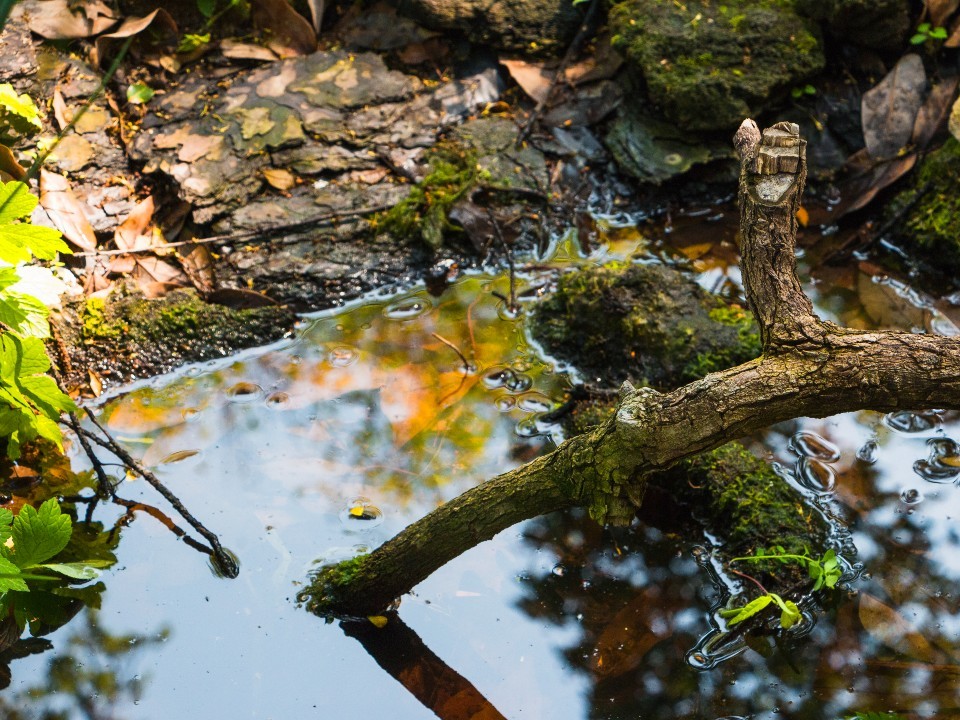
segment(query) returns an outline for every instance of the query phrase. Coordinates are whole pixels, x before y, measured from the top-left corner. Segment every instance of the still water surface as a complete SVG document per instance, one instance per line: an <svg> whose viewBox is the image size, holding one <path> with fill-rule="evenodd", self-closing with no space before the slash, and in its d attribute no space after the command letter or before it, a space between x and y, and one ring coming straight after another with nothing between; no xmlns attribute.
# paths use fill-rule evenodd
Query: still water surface
<svg viewBox="0 0 960 720"><path fill-rule="evenodd" d="M752 442L757 453L779 463L782 473L845 529L837 538L851 567L838 603L826 610L811 608L799 634L743 640L724 636L713 613L722 597L697 538L679 538L641 524L620 532L603 531L578 512L555 514L524 523L471 550L417 587L386 630L326 624L296 607L295 596L312 568L375 547L414 520L472 485L534 457L559 439L559 431L539 418L562 400L569 374L527 342L521 317L504 310L508 279L475 274L457 281L438 298L421 291L380 296L305 320L296 338L133 386L102 405L104 421L240 557L241 573L233 582L216 577L204 558L143 513L122 530L118 565L106 573L102 609L87 610L52 636L54 650L12 662L12 683L2 697L29 719L60 710L66 718L498 718L839 718L857 711L897 710L915 717L960 717L960 531L960 447L960 420L940 413L881 415L869 412L782 424ZM809 287L822 313L851 325L956 332L945 305L855 268ZM736 271L723 261L730 248L680 246L706 286L736 294ZM559 265L629 256L641 246L637 232L614 228L608 235L618 240L600 256L579 260L573 247L562 245L552 261ZM521 296L529 304L550 278L542 271L522 277ZM122 484L121 495L157 504L156 495L137 481ZM110 525L121 513L105 507L97 517Z"/></svg>

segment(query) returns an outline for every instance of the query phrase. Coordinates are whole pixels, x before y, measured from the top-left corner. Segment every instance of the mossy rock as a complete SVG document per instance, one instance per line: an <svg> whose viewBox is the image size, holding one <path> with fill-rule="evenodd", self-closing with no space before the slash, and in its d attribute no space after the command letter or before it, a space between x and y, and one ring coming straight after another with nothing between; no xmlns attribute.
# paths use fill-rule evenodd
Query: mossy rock
<svg viewBox="0 0 960 720"><path fill-rule="evenodd" d="M244 348L267 344L282 337L292 329L296 316L284 307L274 306L245 310L237 310L207 303L191 289L176 290L159 299L149 299L122 284L106 298L87 298L69 305L53 319L63 341L60 356L65 352L72 368L89 368L97 373L105 384L123 382L138 377L147 377L167 372L185 363L223 357ZM89 378L68 372L68 386L86 385Z"/></svg>
<svg viewBox="0 0 960 720"><path fill-rule="evenodd" d="M915 174L910 186L895 197L887 209L887 217L899 218L893 230L908 252L915 252L942 271L953 273L960 272L960 142L951 137L943 146L926 157Z"/></svg>
<svg viewBox="0 0 960 720"><path fill-rule="evenodd" d="M536 307L532 319L532 335L553 355L574 365L594 384L615 386L628 379L637 385L648 385L658 388L672 388L711 372L733 366L758 356L761 345L752 318L742 308L727 305L719 298L705 291L681 272L665 266L612 264L575 271L560 278L556 292Z"/></svg>
<svg viewBox="0 0 960 720"><path fill-rule="evenodd" d="M686 130L727 130L737 127L745 117L754 117L797 85L823 69L825 63L815 23L797 14L792 0L729 0L724 3L696 0L679 3L669 0L627 0L614 5L609 14L614 46L625 54L629 66L642 75L650 98L670 120Z"/></svg>
<svg viewBox="0 0 960 720"><path fill-rule="evenodd" d="M893 50L900 49L906 34L911 26L911 10L909 0L797 0L797 10L810 17L823 21L826 30L840 41L880 50Z"/></svg>

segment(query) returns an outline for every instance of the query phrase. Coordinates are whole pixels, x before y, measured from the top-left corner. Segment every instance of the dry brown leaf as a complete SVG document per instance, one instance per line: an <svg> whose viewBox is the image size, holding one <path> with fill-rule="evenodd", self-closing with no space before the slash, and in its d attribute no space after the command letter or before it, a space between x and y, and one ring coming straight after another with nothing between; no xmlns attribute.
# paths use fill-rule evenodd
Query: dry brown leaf
<svg viewBox="0 0 960 720"><path fill-rule="evenodd" d="M256 28L264 33L264 38L268 47L282 58L301 56L313 53L317 47L316 34L308 21L296 12L287 0L252 0L251 5L251 17Z"/></svg>
<svg viewBox="0 0 960 720"><path fill-rule="evenodd" d="M26 170L20 165L12 151L6 145L0 144L0 172L4 172L13 179L20 180L26 175Z"/></svg>
<svg viewBox="0 0 960 720"><path fill-rule="evenodd" d="M858 613L862 625L875 639L899 653L927 663L937 662L940 658L940 654L932 644L909 623L901 614L868 593L860 592Z"/></svg>
<svg viewBox="0 0 960 720"><path fill-rule="evenodd" d="M116 230L114 240L118 249L140 251L127 256L120 256L113 259L110 266L111 272L120 273L129 272L147 297L158 297L165 293L172 287L181 287L189 284L189 279L184 272L170 263L155 256L141 251L150 249L162 253L165 243L161 236L153 231L154 202L152 196L138 204Z"/></svg>
<svg viewBox="0 0 960 720"><path fill-rule="evenodd" d="M216 282L213 257L206 245L192 244L183 247L180 253L181 266L198 292L205 296L213 292L216 288Z"/></svg>
<svg viewBox="0 0 960 720"><path fill-rule="evenodd" d="M944 43L944 47L949 48L953 48L960 47L960 18L957 18L953 23L949 37Z"/></svg>
<svg viewBox="0 0 960 720"><path fill-rule="evenodd" d="M55 226L69 242L83 250L94 250L97 245L96 235L85 213L83 204L74 194L67 179L57 173L41 170L39 187L40 191L40 203Z"/></svg>
<svg viewBox="0 0 960 720"><path fill-rule="evenodd" d="M860 209L872 201L879 191L894 182L912 169L916 162L918 156L914 153L874 165L867 165L861 173L844 182L841 186L841 194L842 200L839 206L834 209L832 217L837 218ZM860 151L848 160L848 164L858 158L863 158L869 161L869 154L865 149Z"/></svg>
<svg viewBox="0 0 960 720"><path fill-rule="evenodd" d="M903 56L883 80L863 95L861 105L862 125L866 149L875 160L883 160L893 157L910 141L917 115L921 107L927 83L923 62L919 55L911 53Z"/></svg>
<svg viewBox="0 0 960 720"><path fill-rule="evenodd" d="M59 88L55 88L53 96L52 103L54 114L59 130L62 131L67 127L73 118L73 114L67 106L65 101Z"/></svg>
<svg viewBox="0 0 960 720"><path fill-rule="evenodd" d="M252 290L240 288L221 288L210 293L206 299L209 302L225 306L237 310L251 309L278 305L277 301L261 293Z"/></svg>
<svg viewBox="0 0 960 720"><path fill-rule="evenodd" d="M922 150L929 144L946 123L949 117L960 78L955 76L943 80L932 88L925 102L918 112L913 129L911 141L918 149Z"/></svg>
<svg viewBox="0 0 960 720"><path fill-rule="evenodd" d="M115 234L115 242L118 249L129 250L152 247L153 243L151 231L155 205L152 195L136 205L126 218L117 228Z"/></svg>
<svg viewBox="0 0 960 720"><path fill-rule="evenodd" d="M325 11L325 0L307 0L310 11L311 12L312 24L315 34L319 35L321 29L323 16Z"/></svg>
<svg viewBox="0 0 960 720"><path fill-rule="evenodd" d="M954 102L948 123L950 133L958 140L960 140L960 98Z"/></svg>
<svg viewBox="0 0 960 720"><path fill-rule="evenodd" d="M90 388L95 397L99 397L103 391L103 385L102 381L95 371L91 369L88 369L89 382Z"/></svg>
<svg viewBox="0 0 960 720"><path fill-rule="evenodd" d="M154 54L159 47L172 48L176 46L179 31L176 23L167 11L162 8L158 8L144 17L127 17L118 29L97 39L96 44L97 61L102 65L109 55L110 45L116 41L140 34L149 28L151 32L144 36L143 46L140 51L148 50L148 54Z"/></svg>
<svg viewBox="0 0 960 720"><path fill-rule="evenodd" d="M930 24L934 27L943 27L948 19L960 6L960 0L925 0L925 4L929 15Z"/></svg>
<svg viewBox="0 0 960 720"><path fill-rule="evenodd" d="M544 68L543 63L533 63L521 60L501 60L500 63L505 66L513 79L529 97L539 103L545 103L550 93L554 72Z"/></svg>
<svg viewBox="0 0 960 720"><path fill-rule="evenodd" d="M21 6L24 10L29 29L43 38L53 40L86 38L105 32L115 25L119 19L107 5L100 0L88 0L78 7L70 0L22 0Z"/></svg>
<svg viewBox="0 0 960 720"><path fill-rule="evenodd" d="M293 173L286 169L268 168L262 171L264 177L269 185L279 190L284 191L289 190L296 185L296 178Z"/></svg>
<svg viewBox="0 0 960 720"><path fill-rule="evenodd" d="M266 47L251 43L247 43L231 39L225 39L220 42L220 50L223 55L228 58L234 59L257 60L271 62L278 60L279 58L273 51Z"/></svg>

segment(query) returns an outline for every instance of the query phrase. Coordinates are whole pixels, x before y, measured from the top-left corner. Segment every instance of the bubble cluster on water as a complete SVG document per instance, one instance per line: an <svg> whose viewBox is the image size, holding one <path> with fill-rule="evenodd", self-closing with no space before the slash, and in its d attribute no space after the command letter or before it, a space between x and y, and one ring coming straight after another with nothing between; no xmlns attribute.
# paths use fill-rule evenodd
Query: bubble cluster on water
<svg viewBox="0 0 960 720"><path fill-rule="evenodd" d="M788 448L799 457L794 467L794 476L802 486L818 494L829 494L835 490L836 480L836 472L830 465L840 459L840 452L838 448L820 435L811 431L801 431L794 434L788 441Z"/></svg>
<svg viewBox="0 0 960 720"><path fill-rule="evenodd" d="M260 398L263 393L263 389L258 385L254 383L245 381L241 381L233 385L226 390L226 394L231 401L237 403L245 403L252 402Z"/></svg>
<svg viewBox="0 0 960 720"><path fill-rule="evenodd" d="M529 375L521 372L517 372L509 367L497 367L486 372L483 378L484 385L489 389L493 389L504 388L510 392L519 394L528 390L532 387L533 381Z"/></svg>
<svg viewBox="0 0 960 720"><path fill-rule="evenodd" d="M927 459L914 462L913 471L928 482L939 484L951 483L960 478L960 445L954 440L941 437L928 440L929 455Z"/></svg>

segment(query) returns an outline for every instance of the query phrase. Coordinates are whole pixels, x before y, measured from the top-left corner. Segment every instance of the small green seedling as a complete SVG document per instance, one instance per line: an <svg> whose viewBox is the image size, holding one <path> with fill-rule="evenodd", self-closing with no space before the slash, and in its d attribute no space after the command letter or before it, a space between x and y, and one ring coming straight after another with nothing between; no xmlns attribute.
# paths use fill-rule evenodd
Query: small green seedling
<svg viewBox="0 0 960 720"><path fill-rule="evenodd" d="M922 23L916 28L916 32L910 39L911 45L921 45L931 41L945 41L948 37L947 29L943 27L932 27L930 23Z"/></svg>
<svg viewBox="0 0 960 720"><path fill-rule="evenodd" d="M774 602L781 610L780 624L782 628L789 629L800 621L801 615L799 608L793 601L785 600L775 593L768 593L756 598L743 607L737 608L731 608L720 610L720 616L727 620L728 625L733 626L750 618Z"/></svg>
<svg viewBox="0 0 960 720"><path fill-rule="evenodd" d="M816 95L817 92L815 87L810 84L805 84L807 85L793 87L791 91L791 95L794 100L798 100L806 96L811 96Z"/></svg>
<svg viewBox="0 0 960 720"><path fill-rule="evenodd" d="M813 558L805 548L804 555L786 553L785 549L781 546L775 545L766 550L760 549L752 556L734 558L729 562L747 561L745 562L776 561L783 564L797 563L806 567L809 575L815 582L813 590L817 591L825 587L829 589L834 588L842 575L842 571L835 550L829 549L821 558Z"/></svg>

